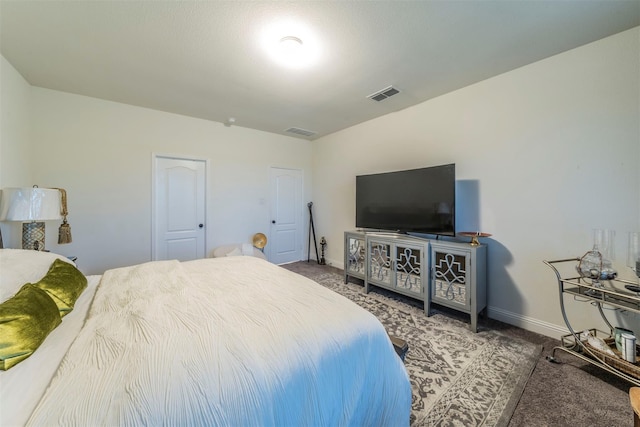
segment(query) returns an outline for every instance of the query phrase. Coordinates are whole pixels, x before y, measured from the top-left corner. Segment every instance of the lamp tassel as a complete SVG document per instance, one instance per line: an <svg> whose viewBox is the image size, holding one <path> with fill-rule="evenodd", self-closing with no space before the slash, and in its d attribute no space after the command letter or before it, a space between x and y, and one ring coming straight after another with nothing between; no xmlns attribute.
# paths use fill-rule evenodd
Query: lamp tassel
<svg viewBox="0 0 640 427"><path fill-rule="evenodd" d="M71 230L70 226L67 222L65 218L62 225L59 227L59 231L58 244L64 244L71 243L72 241Z"/></svg>
<svg viewBox="0 0 640 427"><path fill-rule="evenodd" d="M67 244L72 242L71 228L67 221L68 210L67 209L67 195L65 189L57 188L61 193L61 206L62 210L61 213L63 217L63 222L59 228L58 244Z"/></svg>

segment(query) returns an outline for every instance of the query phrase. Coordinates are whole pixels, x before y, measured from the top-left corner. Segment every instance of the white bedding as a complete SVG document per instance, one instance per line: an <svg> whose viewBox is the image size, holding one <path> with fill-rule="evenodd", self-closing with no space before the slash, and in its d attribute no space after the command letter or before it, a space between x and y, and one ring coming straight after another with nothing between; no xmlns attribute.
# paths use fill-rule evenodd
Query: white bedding
<svg viewBox="0 0 640 427"><path fill-rule="evenodd" d="M13 368L6 371L0 371L0 427L23 426L45 391L62 359L82 327L101 276L87 276L88 282L87 287L75 304L74 310L63 318L62 323L55 329L49 335L34 354ZM36 281L39 277L35 279L32 278L26 281ZM4 269L0 274L4 276ZM36 273L41 276L45 274ZM21 282L25 278L20 278Z"/></svg>
<svg viewBox="0 0 640 427"><path fill-rule="evenodd" d="M374 316L343 297L303 277L253 257L228 257L180 263L173 261L150 263L106 272L97 291L85 325L72 345L45 394L29 421L28 425L214 425L246 426L353 425L409 425L411 397L408 375L381 325Z"/></svg>

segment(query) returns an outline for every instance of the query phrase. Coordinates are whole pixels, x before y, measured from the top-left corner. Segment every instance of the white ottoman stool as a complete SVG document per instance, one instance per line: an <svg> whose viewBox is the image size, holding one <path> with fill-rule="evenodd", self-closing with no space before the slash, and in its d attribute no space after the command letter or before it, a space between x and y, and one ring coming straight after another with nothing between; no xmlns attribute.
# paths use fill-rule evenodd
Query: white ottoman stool
<svg viewBox="0 0 640 427"><path fill-rule="evenodd" d="M260 258L266 260L265 254L260 250L254 247L250 244L232 244L220 246L214 249L212 256L214 257L235 256L252 256Z"/></svg>

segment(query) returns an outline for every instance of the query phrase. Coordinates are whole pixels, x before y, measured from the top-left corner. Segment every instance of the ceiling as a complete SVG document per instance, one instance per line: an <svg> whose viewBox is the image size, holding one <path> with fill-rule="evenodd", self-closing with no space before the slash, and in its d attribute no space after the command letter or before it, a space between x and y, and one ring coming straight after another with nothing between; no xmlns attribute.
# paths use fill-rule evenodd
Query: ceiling
<svg viewBox="0 0 640 427"><path fill-rule="evenodd" d="M311 140L394 111L400 110L471 84L622 31L640 25L640 0L562 0L318 1L66 1L0 0L0 52L31 85L230 124L229 118L235 119L234 125ZM261 37L267 27L283 20L298 21L304 34L281 33L280 37L297 36L307 43L317 41L320 53L314 66L292 69L279 65L264 51ZM379 103L366 97L391 85L401 92ZM291 127L313 132L309 137L285 131Z"/></svg>

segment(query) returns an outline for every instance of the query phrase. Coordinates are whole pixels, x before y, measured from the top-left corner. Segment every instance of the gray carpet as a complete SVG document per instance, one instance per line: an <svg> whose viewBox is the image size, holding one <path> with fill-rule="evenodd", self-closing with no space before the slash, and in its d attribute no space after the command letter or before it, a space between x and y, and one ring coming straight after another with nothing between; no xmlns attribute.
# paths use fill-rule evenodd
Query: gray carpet
<svg viewBox="0 0 640 427"><path fill-rule="evenodd" d="M555 352L560 364L549 363L545 358L559 342L553 339L493 320L484 318L479 321L479 334L491 332L497 336L525 341L543 347L542 353L538 357L533 370L522 392L516 387L509 398L501 419L489 418L481 424L470 423L468 416L478 411L475 409L477 394L475 389L470 399L459 404L459 415L447 421L439 422L426 418L418 423L419 414L415 414L412 418L414 425L506 425L510 427L531 426L617 426L632 425L632 414L627 395L630 384L563 352ZM314 262L297 262L284 267L310 278L325 280L327 272L335 275L331 282L336 283L342 280L342 271L328 266L321 266ZM369 295L375 298L389 298L421 310L421 303L411 299L396 296L381 289L375 289ZM465 327L468 323L468 317L442 307L436 316L442 316L443 321L460 322ZM482 369L469 375L478 378L477 383L484 384ZM354 281L355 290L362 289L358 281Z"/></svg>

